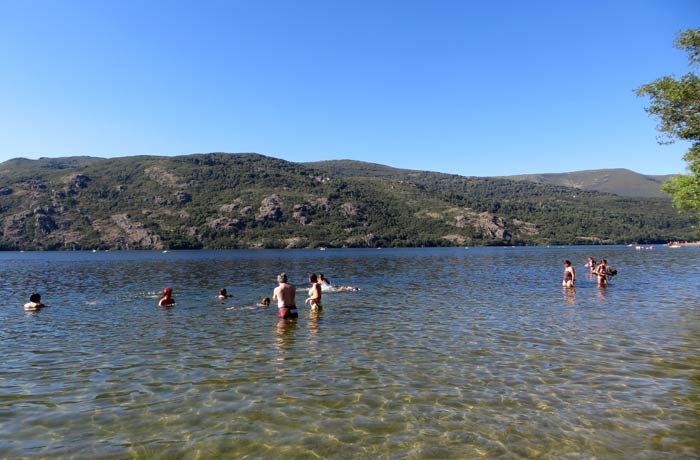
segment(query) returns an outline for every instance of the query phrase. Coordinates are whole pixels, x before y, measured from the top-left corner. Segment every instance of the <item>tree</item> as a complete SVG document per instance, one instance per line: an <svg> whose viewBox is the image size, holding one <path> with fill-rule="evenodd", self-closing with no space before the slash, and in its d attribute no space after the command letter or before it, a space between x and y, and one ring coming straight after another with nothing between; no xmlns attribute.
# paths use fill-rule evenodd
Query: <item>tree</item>
<svg viewBox="0 0 700 460"><path fill-rule="evenodd" d="M666 76L640 87L636 90L637 96L648 96L652 104L644 110L659 120L657 129L661 134L659 138L659 144L669 144L678 140L691 141L691 147L683 158L687 163L688 174L680 174L663 184L662 190L672 196L673 204L681 213L696 215L700 220L700 76L692 71L676 80L671 76ZM691 69L700 69L700 29L689 29L679 33L673 46L687 52Z"/></svg>

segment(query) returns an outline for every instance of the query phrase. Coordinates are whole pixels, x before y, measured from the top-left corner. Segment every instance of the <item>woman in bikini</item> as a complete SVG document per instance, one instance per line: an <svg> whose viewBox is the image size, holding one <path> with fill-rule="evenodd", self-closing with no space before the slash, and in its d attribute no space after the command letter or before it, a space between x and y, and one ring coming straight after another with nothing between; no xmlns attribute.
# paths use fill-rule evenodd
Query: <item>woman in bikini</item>
<svg viewBox="0 0 700 460"><path fill-rule="evenodd" d="M594 273L596 274L598 278L597 282L598 286L605 286L608 284L607 275L608 275L607 270L607 262L604 258L596 268Z"/></svg>
<svg viewBox="0 0 700 460"><path fill-rule="evenodd" d="M311 286L308 292L309 297L304 301L311 307L311 311L317 311L322 309L321 299L322 297L322 292L321 283L319 283L316 274L310 273L308 278Z"/></svg>

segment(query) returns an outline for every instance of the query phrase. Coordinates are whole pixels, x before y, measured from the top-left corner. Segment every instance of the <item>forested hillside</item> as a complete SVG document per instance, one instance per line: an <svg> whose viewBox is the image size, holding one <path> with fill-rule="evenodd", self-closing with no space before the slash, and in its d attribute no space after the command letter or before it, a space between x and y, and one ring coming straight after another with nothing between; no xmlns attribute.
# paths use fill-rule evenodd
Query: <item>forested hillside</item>
<svg viewBox="0 0 700 460"><path fill-rule="evenodd" d="M673 233L685 234L684 239L692 238L692 219L678 215L667 197L623 196L549 184L503 178L466 177L440 173L397 169L375 164L344 160L307 163L308 165L331 174L348 177L381 177L415 184L453 204L480 212L487 212L503 218L510 222L526 222L535 225L537 232L527 236L522 244L599 244L633 242L653 242L670 240ZM627 173L616 177L625 178L618 188L633 189ZM596 177L610 177L609 170L601 171ZM596 175L592 170L588 177Z"/></svg>
<svg viewBox="0 0 700 460"><path fill-rule="evenodd" d="M559 244L651 242L691 238L690 220L677 215L666 198L632 198L504 179L472 178L436 173L404 170L373 164L354 162L293 163L256 154L211 153L173 157L142 156L107 159L84 157L33 160L17 159L0 164L0 249L147 249L216 248L373 247L505 244Z"/></svg>

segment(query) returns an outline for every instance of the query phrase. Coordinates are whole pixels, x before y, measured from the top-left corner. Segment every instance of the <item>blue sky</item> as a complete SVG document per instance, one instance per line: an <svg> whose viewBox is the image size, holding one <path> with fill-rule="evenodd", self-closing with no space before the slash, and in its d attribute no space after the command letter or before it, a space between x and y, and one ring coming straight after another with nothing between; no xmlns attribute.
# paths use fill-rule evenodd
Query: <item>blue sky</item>
<svg viewBox="0 0 700 460"><path fill-rule="evenodd" d="M556 172L606 168L628 168L644 174L683 173L685 144L659 146L654 121L644 111L647 101L636 96L632 90L663 75L688 73L686 54L671 46L677 32L700 25L700 2L693 0L585 1L464 1L448 0L256 1L0 0L0 161L18 157L173 155L209 152L255 152L295 162L336 159L355 159L398 167L479 176Z"/></svg>

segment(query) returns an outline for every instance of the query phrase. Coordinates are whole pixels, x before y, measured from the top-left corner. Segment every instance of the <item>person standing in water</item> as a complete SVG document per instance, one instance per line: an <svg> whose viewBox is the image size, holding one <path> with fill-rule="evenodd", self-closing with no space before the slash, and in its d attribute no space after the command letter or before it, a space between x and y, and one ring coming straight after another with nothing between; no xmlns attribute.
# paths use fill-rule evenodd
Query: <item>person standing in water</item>
<svg viewBox="0 0 700 460"><path fill-rule="evenodd" d="M596 274L598 278L597 282L598 286L607 286L608 282L607 277L608 276L607 269L607 261L603 258L596 268L594 273Z"/></svg>
<svg viewBox="0 0 700 460"><path fill-rule="evenodd" d="M562 282L562 286L566 288L573 288L575 280L575 273L574 269L569 260L564 260L564 277Z"/></svg>
<svg viewBox="0 0 700 460"><path fill-rule="evenodd" d="M172 288L167 287L163 289L163 296L160 300L158 305L162 307L167 307L175 305L175 299L172 298Z"/></svg>
<svg viewBox="0 0 700 460"><path fill-rule="evenodd" d="M289 283L286 273L280 273L277 278L278 285L273 292L272 300L277 302L278 308L278 317L284 319L297 318L298 314L296 306L296 290L295 286Z"/></svg>
<svg viewBox="0 0 700 460"><path fill-rule="evenodd" d="M24 310L31 311L39 310L40 309L44 307L45 305L41 303L41 295L37 293L33 293L30 297L29 302L25 304L24 305Z"/></svg>
<svg viewBox="0 0 700 460"><path fill-rule="evenodd" d="M322 297L322 290L321 285L318 281L316 274L310 273L308 278L311 286L308 292L309 297L304 302L311 307L311 311L317 311L322 309L321 299Z"/></svg>
<svg viewBox="0 0 700 460"><path fill-rule="evenodd" d="M595 259L594 259L590 256L589 255L587 263L583 266L589 268L590 273L595 273L596 263Z"/></svg>

